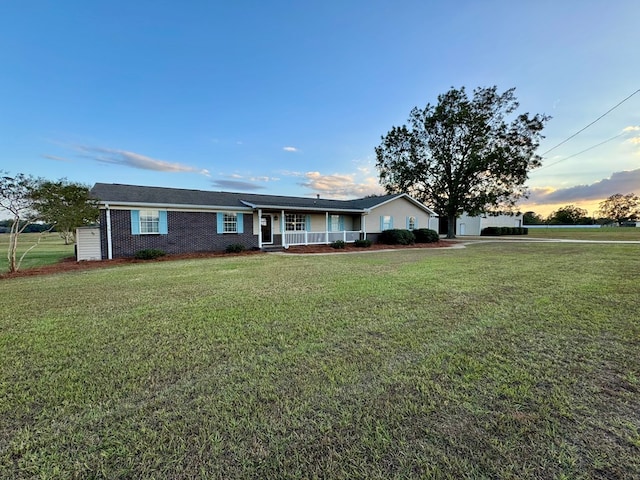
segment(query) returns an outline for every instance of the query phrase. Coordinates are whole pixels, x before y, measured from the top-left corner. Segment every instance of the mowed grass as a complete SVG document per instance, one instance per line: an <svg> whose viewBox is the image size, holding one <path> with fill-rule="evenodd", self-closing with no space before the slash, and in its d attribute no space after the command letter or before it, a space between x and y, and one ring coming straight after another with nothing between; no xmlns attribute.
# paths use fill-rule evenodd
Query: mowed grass
<svg viewBox="0 0 640 480"><path fill-rule="evenodd" d="M267 255L139 264L74 273L0 281L4 309L0 321L0 478L363 478L470 478L535 479L640 478L640 258L638 245L486 243L462 249L416 250L350 255L308 256Z"/></svg>
<svg viewBox="0 0 640 480"><path fill-rule="evenodd" d="M58 233L24 233L19 235L16 261L19 261L22 254L35 244L38 244L26 254L20 266L21 270L44 265L54 264L67 257L73 257L75 253L73 244L69 245L64 245L64 240L60 237ZM3 232L0 236L0 273L4 273L8 271L9 262L8 259L8 251L10 235Z"/></svg>
<svg viewBox="0 0 640 480"><path fill-rule="evenodd" d="M603 227L599 228L529 228L527 236L533 238L562 239L566 239L604 241L640 241L640 228L636 227Z"/></svg>

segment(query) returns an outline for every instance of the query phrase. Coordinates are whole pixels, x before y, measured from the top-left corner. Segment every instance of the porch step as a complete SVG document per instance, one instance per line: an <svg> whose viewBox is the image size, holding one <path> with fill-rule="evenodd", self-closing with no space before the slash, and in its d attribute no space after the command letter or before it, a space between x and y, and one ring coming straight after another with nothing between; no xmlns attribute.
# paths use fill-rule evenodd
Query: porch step
<svg viewBox="0 0 640 480"><path fill-rule="evenodd" d="M272 246L263 246L261 250L264 252L280 252L284 250L282 246L280 245L276 245Z"/></svg>

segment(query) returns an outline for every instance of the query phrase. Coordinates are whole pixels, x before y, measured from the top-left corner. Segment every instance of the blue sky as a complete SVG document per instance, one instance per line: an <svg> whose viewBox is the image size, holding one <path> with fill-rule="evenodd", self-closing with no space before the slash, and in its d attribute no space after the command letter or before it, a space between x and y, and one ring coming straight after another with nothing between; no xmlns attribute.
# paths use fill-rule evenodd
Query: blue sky
<svg viewBox="0 0 640 480"><path fill-rule="evenodd" d="M497 86L502 91L515 86L522 111L552 115L540 153L558 144L640 88L640 4L637 0L585 1L331 1L146 1L4 0L0 5L0 170L84 183L109 182L210 190L245 191L288 195L351 198L379 192L374 149L392 126L405 123L411 108L437 102L437 96L452 87ZM574 203L592 213L602 199L614 193L640 193L640 92L572 140L549 153L541 168L530 175L531 198L523 208L546 214L555 207ZM617 135L615 139L575 157L566 158Z"/></svg>

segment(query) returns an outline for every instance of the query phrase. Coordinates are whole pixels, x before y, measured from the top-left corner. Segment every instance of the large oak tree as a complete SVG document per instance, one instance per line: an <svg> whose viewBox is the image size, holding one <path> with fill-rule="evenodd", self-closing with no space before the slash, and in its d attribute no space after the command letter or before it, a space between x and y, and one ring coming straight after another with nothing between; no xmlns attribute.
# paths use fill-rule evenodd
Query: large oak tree
<svg viewBox="0 0 640 480"><path fill-rule="evenodd" d="M618 193L609 197L599 204L599 214L604 217L612 220L616 222L621 226L623 222L630 221L634 221L640 219L640 197L633 193L625 195Z"/></svg>
<svg viewBox="0 0 640 480"><path fill-rule="evenodd" d="M535 153L542 138L541 131L550 117L541 114L515 113L519 106L513 88L501 93L494 87L476 88L470 99L464 87L458 89L452 88L447 93L439 95L437 105L428 104L424 109L414 108L410 113L408 125L394 126L382 139L382 143L375 149L380 180L388 193L405 192L433 207L439 215L448 217L448 238L455 237L455 220L464 211L472 215L498 209L505 211L514 207L516 202L526 194L525 184L530 170L539 166L541 158Z"/></svg>

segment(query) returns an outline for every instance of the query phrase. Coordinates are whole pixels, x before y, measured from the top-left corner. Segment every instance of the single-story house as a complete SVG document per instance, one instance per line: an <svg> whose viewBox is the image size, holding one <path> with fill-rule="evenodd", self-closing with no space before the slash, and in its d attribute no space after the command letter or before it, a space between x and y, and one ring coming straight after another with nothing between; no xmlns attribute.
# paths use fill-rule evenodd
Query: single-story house
<svg viewBox="0 0 640 480"><path fill-rule="evenodd" d="M341 240L347 243L366 238L374 242L381 231L393 228L413 229L426 228L437 230L437 215L422 203L405 194L368 197L352 200L338 200L240 193L179 189L131 185L96 183L89 193L99 201L100 215L99 240L102 259L129 257L144 249L159 249L170 254L225 250L229 245L240 244L249 249L286 248L293 245L326 244ZM92 238L90 233L84 231L85 248L91 247L86 240ZM78 251L78 260L83 259L83 252Z"/></svg>
<svg viewBox="0 0 640 480"><path fill-rule="evenodd" d="M493 214L489 213L473 216L463 213L456 221L456 234L460 236L479 236L484 228L491 227L523 227L523 214L517 214L512 215L504 214Z"/></svg>

